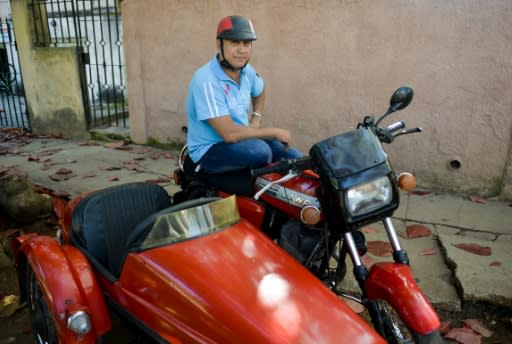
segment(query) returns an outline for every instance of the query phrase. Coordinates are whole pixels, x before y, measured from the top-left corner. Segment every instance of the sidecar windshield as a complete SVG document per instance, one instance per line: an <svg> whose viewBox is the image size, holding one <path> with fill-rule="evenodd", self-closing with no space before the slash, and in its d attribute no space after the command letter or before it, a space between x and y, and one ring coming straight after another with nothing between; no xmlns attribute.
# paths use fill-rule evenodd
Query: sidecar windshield
<svg viewBox="0 0 512 344"><path fill-rule="evenodd" d="M214 232L236 223L240 220L238 209L236 203L235 196L229 196L231 197L210 201L206 203L179 210L175 210L179 205L160 212L155 214L141 225L142 232L147 233L142 242L138 248L143 250L181 241Z"/></svg>

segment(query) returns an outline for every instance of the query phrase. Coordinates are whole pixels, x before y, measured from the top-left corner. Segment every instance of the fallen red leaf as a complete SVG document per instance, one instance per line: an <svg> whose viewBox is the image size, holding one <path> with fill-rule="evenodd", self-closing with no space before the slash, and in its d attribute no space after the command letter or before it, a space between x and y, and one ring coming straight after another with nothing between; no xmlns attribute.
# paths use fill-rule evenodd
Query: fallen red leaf
<svg viewBox="0 0 512 344"><path fill-rule="evenodd" d="M485 204L488 202L485 199L479 196L471 196L469 197L470 201L477 203Z"/></svg>
<svg viewBox="0 0 512 344"><path fill-rule="evenodd" d="M28 176L28 174L27 172L16 167L11 167L13 168L9 168L7 175L16 176L24 177Z"/></svg>
<svg viewBox="0 0 512 344"><path fill-rule="evenodd" d="M83 141L79 143L79 146L96 146L99 144L95 141L89 140L85 141Z"/></svg>
<svg viewBox="0 0 512 344"><path fill-rule="evenodd" d="M63 191L53 191L52 193L51 191L51 195L52 195L56 197L62 198L66 198L70 196L71 195L67 192Z"/></svg>
<svg viewBox="0 0 512 344"><path fill-rule="evenodd" d="M484 337L489 338L487 337L491 337L493 332L491 331L482 324L479 320L470 318L462 320L463 323L474 331L480 334Z"/></svg>
<svg viewBox="0 0 512 344"><path fill-rule="evenodd" d="M132 160L126 160L120 161L124 164L138 164L138 162L134 159Z"/></svg>
<svg viewBox="0 0 512 344"><path fill-rule="evenodd" d="M367 226L363 228L362 227L361 232L362 232L370 234L371 233L377 233L378 231L379 230L373 227Z"/></svg>
<svg viewBox="0 0 512 344"><path fill-rule="evenodd" d="M375 261L368 255L366 254L361 257L361 259L363 264L364 264L369 270L371 266L375 264Z"/></svg>
<svg viewBox="0 0 512 344"><path fill-rule="evenodd" d="M138 164L125 164L125 168L128 170L133 171L137 171L139 167Z"/></svg>
<svg viewBox="0 0 512 344"><path fill-rule="evenodd" d="M115 166L109 166L103 165L99 167L100 170L109 171L116 170L120 170L120 168Z"/></svg>
<svg viewBox="0 0 512 344"><path fill-rule="evenodd" d="M10 169L9 167L0 165L0 175L4 173L9 171Z"/></svg>
<svg viewBox="0 0 512 344"><path fill-rule="evenodd" d="M118 141L114 142L106 143L104 146L108 148L117 149L124 148L122 147L126 146L126 142L124 141Z"/></svg>
<svg viewBox="0 0 512 344"><path fill-rule="evenodd" d="M491 267L498 267L502 265L501 262L497 261L494 261L489 264Z"/></svg>
<svg viewBox="0 0 512 344"><path fill-rule="evenodd" d="M38 153L37 156L41 157L45 156L49 156L54 154L55 153L59 152L63 149L59 148L54 148L50 149L44 150Z"/></svg>
<svg viewBox="0 0 512 344"><path fill-rule="evenodd" d="M432 232L431 232L430 228L420 224L415 224L407 226L406 230L407 234L407 238L412 238L425 237L431 235Z"/></svg>
<svg viewBox="0 0 512 344"><path fill-rule="evenodd" d="M443 338L456 340L458 342L464 344L480 344L481 342L481 336L477 334L473 331L471 329L463 328L452 328L443 336L445 337Z"/></svg>
<svg viewBox="0 0 512 344"><path fill-rule="evenodd" d="M389 242L382 241L378 240L374 241L368 241L367 244L368 248L368 252L369 252L374 255L384 257L391 256L393 251L391 246Z"/></svg>
<svg viewBox="0 0 512 344"><path fill-rule="evenodd" d="M155 160L159 160L161 155L159 152L154 152L156 153L151 153L150 156L151 159Z"/></svg>
<svg viewBox="0 0 512 344"><path fill-rule="evenodd" d="M428 255L433 255L438 253L438 249L436 248L429 248L422 250L420 254L421 255L423 256Z"/></svg>
<svg viewBox="0 0 512 344"><path fill-rule="evenodd" d="M61 168L56 171L56 174L69 174L73 173L73 171L69 169L65 168Z"/></svg>
<svg viewBox="0 0 512 344"><path fill-rule="evenodd" d="M350 299L344 298L342 298L343 302L348 306L356 313L362 313L365 309L365 307L359 303Z"/></svg>
<svg viewBox="0 0 512 344"><path fill-rule="evenodd" d="M55 173L57 174L50 175L49 178L55 181L62 181L67 180L77 175L73 173L59 174Z"/></svg>
<svg viewBox="0 0 512 344"><path fill-rule="evenodd" d="M439 330L442 336L443 335L445 334L450 330L451 326L451 320L447 320L442 322L441 323Z"/></svg>
<svg viewBox="0 0 512 344"><path fill-rule="evenodd" d="M482 246L478 244L472 243L461 243L459 244L451 244L454 246L465 251L478 255L486 256L490 256L492 253L491 248L486 246Z"/></svg>
<svg viewBox="0 0 512 344"><path fill-rule="evenodd" d="M88 173L84 175L83 174L82 178L89 178L96 177L96 174L94 173Z"/></svg>
<svg viewBox="0 0 512 344"><path fill-rule="evenodd" d="M140 154L144 154L148 153L151 149L147 147L141 146L139 146L139 147L132 150L131 153Z"/></svg>
<svg viewBox="0 0 512 344"><path fill-rule="evenodd" d="M174 153L169 151L166 151L162 153L163 157L166 159L173 159L177 157L178 156Z"/></svg>

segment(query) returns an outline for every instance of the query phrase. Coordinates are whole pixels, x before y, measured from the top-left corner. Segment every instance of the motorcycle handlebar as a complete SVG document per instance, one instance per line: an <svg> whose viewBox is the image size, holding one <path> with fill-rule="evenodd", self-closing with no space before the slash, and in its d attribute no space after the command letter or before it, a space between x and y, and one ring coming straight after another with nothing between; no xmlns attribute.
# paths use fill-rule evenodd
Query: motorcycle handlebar
<svg viewBox="0 0 512 344"><path fill-rule="evenodd" d="M293 169L303 170L311 168L310 156L306 156L301 158L293 159L283 159L279 161L274 164L260 168L254 169L251 170L251 176L256 177L267 174L277 172L283 173Z"/></svg>

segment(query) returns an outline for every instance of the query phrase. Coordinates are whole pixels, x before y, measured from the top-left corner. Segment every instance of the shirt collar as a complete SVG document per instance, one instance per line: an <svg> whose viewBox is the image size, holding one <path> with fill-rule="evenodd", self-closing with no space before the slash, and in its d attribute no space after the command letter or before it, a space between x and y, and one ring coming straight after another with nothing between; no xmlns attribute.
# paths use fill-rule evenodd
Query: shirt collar
<svg viewBox="0 0 512 344"><path fill-rule="evenodd" d="M230 81L234 82L225 72L217 59L218 53L215 53L213 58L211 61L211 67L214 74L219 80L226 81ZM241 70L241 78L244 73L245 75L245 68Z"/></svg>

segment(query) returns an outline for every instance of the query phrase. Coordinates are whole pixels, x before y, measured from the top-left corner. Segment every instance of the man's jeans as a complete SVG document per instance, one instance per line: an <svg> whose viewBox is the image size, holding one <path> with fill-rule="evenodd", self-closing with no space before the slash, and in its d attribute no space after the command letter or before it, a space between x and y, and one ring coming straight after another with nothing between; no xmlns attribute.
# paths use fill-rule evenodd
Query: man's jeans
<svg viewBox="0 0 512 344"><path fill-rule="evenodd" d="M247 139L234 143L226 143L222 142L214 145L205 153L198 163L200 171L207 173L218 173L249 168L251 169L263 167L269 163L278 161L283 158L288 159L302 157L303 153L292 147L285 148L283 144L277 140Z"/></svg>

